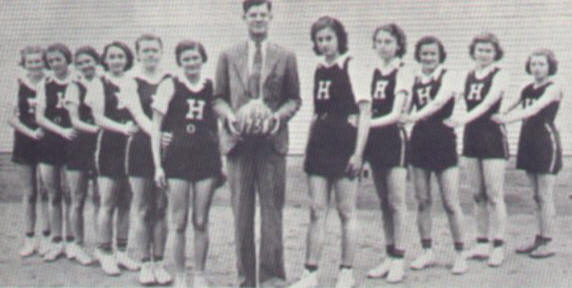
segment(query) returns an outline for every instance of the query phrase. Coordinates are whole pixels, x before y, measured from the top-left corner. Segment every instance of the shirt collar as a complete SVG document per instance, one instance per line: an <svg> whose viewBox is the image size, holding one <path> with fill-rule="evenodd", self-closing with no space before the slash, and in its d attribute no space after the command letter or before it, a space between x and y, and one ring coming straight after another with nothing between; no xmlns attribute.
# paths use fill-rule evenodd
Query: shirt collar
<svg viewBox="0 0 572 288"><path fill-rule="evenodd" d="M140 65L138 65L136 70L135 68L132 73L129 73L135 78L141 79L151 84L157 84L161 82L164 78L167 73L163 69L159 68L156 69L158 69L153 76L150 76L144 73L143 70L144 68Z"/></svg>
<svg viewBox="0 0 572 288"><path fill-rule="evenodd" d="M196 93L197 92L201 91L204 87L206 83L206 76L205 78L201 72L201 74L199 80L195 83L191 83L186 76L183 71L178 71L180 72L177 72L176 76L179 80L181 82L191 91Z"/></svg>
<svg viewBox="0 0 572 288"><path fill-rule="evenodd" d="M377 69L384 75L387 75L391 73L395 70L400 68L401 67L403 62L402 62L401 58L397 57L395 57L387 66L383 66L381 61L378 61L377 65Z"/></svg>
<svg viewBox="0 0 572 288"><path fill-rule="evenodd" d="M417 73L417 75L421 81L421 82L425 84L431 81L435 81L438 80L441 75L443 70L445 69L444 65L439 64L437 67L430 75L427 75L422 72L422 67Z"/></svg>
<svg viewBox="0 0 572 288"><path fill-rule="evenodd" d="M69 70L67 77L64 79L59 79L52 74L48 79L60 85L66 85L75 80L79 80L79 76L76 74L71 70Z"/></svg>
<svg viewBox="0 0 572 288"><path fill-rule="evenodd" d="M486 77L496 69L500 67L499 66L493 63L481 70L479 70L475 69L475 74L476 78L481 79L485 78Z"/></svg>
<svg viewBox="0 0 572 288"><path fill-rule="evenodd" d="M45 75L35 84L31 82L30 78L28 77L27 72L26 70L22 70L18 76L19 81L20 81L29 88L35 91L37 87L38 83L43 83L43 82L46 77Z"/></svg>
<svg viewBox="0 0 572 288"><path fill-rule="evenodd" d="M345 63L350 56L349 53L346 53L339 56L338 57L335 61L331 63L327 63L325 57L321 57L319 64L320 65L326 68L329 68L335 65L339 66L338 67L343 69Z"/></svg>

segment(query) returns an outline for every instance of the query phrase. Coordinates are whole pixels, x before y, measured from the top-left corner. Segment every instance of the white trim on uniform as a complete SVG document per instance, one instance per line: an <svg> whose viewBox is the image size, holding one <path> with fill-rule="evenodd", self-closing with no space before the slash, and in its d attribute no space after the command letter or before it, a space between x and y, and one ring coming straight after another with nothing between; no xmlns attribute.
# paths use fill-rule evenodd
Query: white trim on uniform
<svg viewBox="0 0 572 288"><path fill-rule="evenodd" d="M406 165L405 160L406 154L405 156L406 150L407 140L406 135L406 131L402 128L398 128L401 142L400 157L399 164L400 166L404 166Z"/></svg>
<svg viewBox="0 0 572 288"><path fill-rule="evenodd" d="M552 155L549 167L549 172L551 173L554 171L556 163L557 155L557 149L558 149L555 138L554 133L554 132L551 127L548 123L546 123L543 125L547 128L550 138L551 145L552 151Z"/></svg>
<svg viewBox="0 0 572 288"><path fill-rule="evenodd" d="M130 150L134 137L135 136L131 136L129 137L128 137L126 146L125 155L124 166L126 175L129 175L129 165L130 159L129 155Z"/></svg>
<svg viewBox="0 0 572 288"><path fill-rule="evenodd" d="M101 148L102 138L104 131L101 130L98 132L96 144L95 157L94 161L97 174L101 174L100 159Z"/></svg>

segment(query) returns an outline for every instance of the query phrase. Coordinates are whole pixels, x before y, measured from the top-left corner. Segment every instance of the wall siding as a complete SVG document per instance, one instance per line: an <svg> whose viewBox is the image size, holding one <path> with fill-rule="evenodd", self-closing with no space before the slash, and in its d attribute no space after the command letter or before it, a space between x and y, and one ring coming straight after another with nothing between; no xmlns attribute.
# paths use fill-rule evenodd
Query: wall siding
<svg viewBox="0 0 572 288"><path fill-rule="evenodd" d="M568 34L572 29L572 1L532 1L528 0L492 1L463 1L445 0L441 1L315 0L310 1L296 0L281 1L275 0L271 39L297 52L303 100L302 108L290 124L291 138L290 153L302 155L306 143L312 110L312 80L316 59L312 51L309 33L311 23L321 15L333 15L344 23L349 34L350 50L360 66L375 60L371 45L371 34L376 25L395 21L406 31L408 39L408 52L404 61L415 66L412 56L415 41L425 35L432 34L443 40L448 53L447 67L452 71L464 71L472 65L468 53L468 45L474 35L482 31L492 31L498 35L506 55L501 64L511 75L510 97L518 97L519 87L530 80L523 70L525 58L534 48L546 47L554 50L560 62L558 78L570 92L568 80L572 74L572 54L570 50L572 39ZM145 32L152 32L162 36L165 46L163 65L169 69L176 68L173 54L175 43L184 38L199 39L206 47L210 58L204 72L212 77L220 50L246 38L246 29L242 21L240 1L217 0L125 1L69 1L1 0L0 14L0 62L0 123L6 123L15 100L15 78L18 72L19 49L28 44L46 45L55 41L67 43L72 49L88 43L99 49L110 40L123 40L132 45L137 36ZM572 102L565 96L557 121L560 130L565 154L572 154L572 130L570 126ZM12 151L12 129L4 124L0 126L0 151ZM515 153L520 124L508 125L511 153ZM457 105L457 112L461 112L463 105Z"/></svg>

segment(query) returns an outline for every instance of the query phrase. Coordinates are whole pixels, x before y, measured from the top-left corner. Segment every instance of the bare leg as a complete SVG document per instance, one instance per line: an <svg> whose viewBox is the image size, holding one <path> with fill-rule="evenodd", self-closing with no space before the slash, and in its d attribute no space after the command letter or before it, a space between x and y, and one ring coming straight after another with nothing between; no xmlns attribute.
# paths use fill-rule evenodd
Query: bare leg
<svg viewBox="0 0 572 288"><path fill-rule="evenodd" d="M169 191L168 193L169 197L169 209L171 224L169 225L170 233L173 233L172 243L173 247L172 252L175 265L176 274L183 274L186 272L185 267L186 229L188 221L189 195L190 183L184 180L172 179L168 179Z"/></svg>
<svg viewBox="0 0 572 288"><path fill-rule="evenodd" d="M215 178L208 178L194 183L193 204L193 214L192 219L194 230L194 262L197 272L201 273L205 271L207 257L209 245L208 218L217 179Z"/></svg>
<svg viewBox="0 0 572 288"><path fill-rule="evenodd" d="M341 265L348 267L352 267L356 250L357 232L357 226L356 209L358 181L357 179L342 178L335 181L333 187L336 194L337 209L340 218L342 235L341 246Z"/></svg>
<svg viewBox="0 0 572 288"><path fill-rule="evenodd" d="M325 229L327 222L327 217L329 209L329 203L331 187L326 178L318 176L308 175L309 192L311 200L310 213L310 222L307 233L306 242L306 265L311 265L318 266L323 247Z"/></svg>

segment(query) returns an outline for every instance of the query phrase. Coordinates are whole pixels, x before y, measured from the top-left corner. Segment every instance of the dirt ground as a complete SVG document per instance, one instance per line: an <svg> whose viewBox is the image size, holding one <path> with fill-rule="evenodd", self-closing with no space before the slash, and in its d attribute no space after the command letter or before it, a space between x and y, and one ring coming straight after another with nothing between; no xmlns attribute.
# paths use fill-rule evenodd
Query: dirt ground
<svg viewBox="0 0 572 288"><path fill-rule="evenodd" d="M515 247L531 239L536 231L530 188L522 172L508 168L506 175L506 197L509 213L509 222L506 241L507 257L505 264L499 268L489 268L485 262L471 261L469 271L463 276L452 276L449 271L454 256L447 222L437 195L435 195L434 242L438 265L427 270L419 272L407 269L405 281L392 287L572 287L572 244L569 240L572 235L572 201L569 197L572 184L572 169L567 168L560 174L556 191L557 219L557 232L555 242L558 252L557 256L546 260L533 260L513 253ZM0 155L0 246L0 286L23 286L114 287L137 286L137 273L125 272L119 277L106 277L98 266L82 267L63 258L53 263L44 263L36 256L22 259L17 254L22 242L22 214L17 191L20 184L14 181L13 168L5 155ZM294 281L302 274L304 254L304 240L308 222L306 183L301 168L301 158L289 158L288 173L287 205L284 211L284 242L287 277L289 281ZM231 209L228 204L228 185L218 191L210 217L211 243L207 266L207 277L214 287L232 287L236 276ZM371 179L365 178L360 192L358 217L360 230L359 247L355 262L355 274L358 287L390 286L383 280L370 280L365 277L366 271L382 259L384 252L384 241L381 229L380 213L377 209L378 202L373 190ZM330 213L328 224L327 239L320 270L320 287L334 287L339 257L339 222L336 213ZM421 250L416 229L413 190L409 184L408 199L409 213L408 218L406 263L410 262ZM467 246L472 246L474 237L474 220L472 216L470 189L467 182L462 180L460 194L466 216ZM94 246L93 221L91 216L92 207L89 202L86 208L86 239L88 248L91 252ZM187 260L190 272L192 272L192 229L188 229ZM167 256L167 268L172 269L171 259ZM564 164L572 163L568 158ZM512 161L508 167L515 167ZM467 178L463 173L461 179Z"/></svg>

